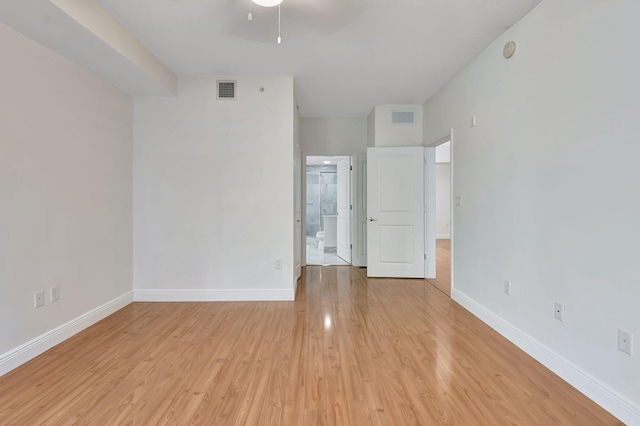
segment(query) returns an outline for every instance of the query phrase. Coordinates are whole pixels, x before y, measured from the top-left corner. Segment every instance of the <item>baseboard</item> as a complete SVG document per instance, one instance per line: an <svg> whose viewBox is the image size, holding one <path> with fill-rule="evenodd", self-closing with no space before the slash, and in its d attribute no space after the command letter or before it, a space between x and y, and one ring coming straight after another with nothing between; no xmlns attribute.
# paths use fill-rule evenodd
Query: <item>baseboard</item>
<svg viewBox="0 0 640 426"><path fill-rule="evenodd" d="M60 343L108 316L133 302L133 292L128 292L64 324L49 331L10 351L0 355L0 376L1 376L41 354Z"/></svg>
<svg viewBox="0 0 640 426"><path fill-rule="evenodd" d="M169 290L134 290L134 301L139 302L202 302L225 301L293 301L295 294L294 289L286 290L204 290L199 289L185 290Z"/></svg>
<svg viewBox="0 0 640 426"><path fill-rule="evenodd" d="M629 425L640 425L640 407L616 392L568 360L551 350L535 339L492 312L459 290L452 289L452 298L458 303L528 354L548 368L564 380L622 421Z"/></svg>
<svg viewBox="0 0 640 426"><path fill-rule="evenodd" d="M451 239L451 235L449 234L436 234L436 239Z"/></svg>
<svg viewBox="0 0 640 426"><path fill-rule="evenodd" d="M301 277L302 271L302 266L303 265L299 264L295 267L294 274L294 281L296 281Z"/></svg>

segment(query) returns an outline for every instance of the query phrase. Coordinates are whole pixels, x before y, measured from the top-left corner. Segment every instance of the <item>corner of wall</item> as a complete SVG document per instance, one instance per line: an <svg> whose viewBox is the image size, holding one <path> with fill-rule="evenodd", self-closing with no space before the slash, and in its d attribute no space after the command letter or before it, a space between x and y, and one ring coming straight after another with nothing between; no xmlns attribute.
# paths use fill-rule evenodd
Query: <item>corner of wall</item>
<svg viewBox="0 0 640 426"><path fill-rule="evenodd" d="M63 324L1 355L0 356L0 376L1 376L36 357L78 333L128 305L133 302L133 292L130 291Z"/></svg>

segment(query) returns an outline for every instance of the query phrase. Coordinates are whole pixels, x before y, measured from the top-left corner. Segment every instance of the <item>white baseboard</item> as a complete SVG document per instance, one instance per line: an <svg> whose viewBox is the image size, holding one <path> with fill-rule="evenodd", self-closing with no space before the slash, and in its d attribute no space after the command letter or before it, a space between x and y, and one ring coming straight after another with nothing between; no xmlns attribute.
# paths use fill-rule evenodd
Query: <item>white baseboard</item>
<svg viewBox="0 0 640 426"><path fill-rule="evenodd" d="M303 265L299 264L295 267L294 276L294 285L301 276L302 272L302 266ZM295 290L294 291L295 293Z"/></svg>
<svg viewBox="0 0 640 426"><path fill-rule="evenodd" d="M133 292L128 292L64 324L49 331L14 349L0 355L0 376L1 376L41 354L58 344L78 333L124 307L133 302Z"/></svg>
<svg viewBox="0 0 640 426"><path fill-rule="evenodd" d="M451 235L449 234L436 234L436 239L451 239Z"/></svg>
<svg viewBox="0 0 640 426"><path fill-rule="evenodd" d="M564 380L622 421L629 425L640 425L640 407L616 392L568 360L551 350L535 339L492 312L459 290L452 289L452 298L458 303L528 354L548 368Z"/></svg>
<svg viewBox="0 0 640 426"><path fill-rule="evenodd" d="M152 290L134 290L134 301L139 302L202 302L225 301L293 301L295 294L294 290L207 290L196 289L188 290L164 290L160 289Z"/></svg>

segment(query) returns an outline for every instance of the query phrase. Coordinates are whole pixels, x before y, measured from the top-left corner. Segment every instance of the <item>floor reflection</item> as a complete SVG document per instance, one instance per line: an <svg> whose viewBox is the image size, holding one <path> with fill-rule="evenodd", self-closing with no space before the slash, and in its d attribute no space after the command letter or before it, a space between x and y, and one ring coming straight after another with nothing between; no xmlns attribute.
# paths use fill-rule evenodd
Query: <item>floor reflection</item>
<svg viewBox="0 0 640 426"><path fill-rule="evenodd" d="M324 266L329 265L347 265L350 264L338 256L335 252L331 253L324 250L319 239L307 235L306 240L306 265L320 265Z"/></svg>

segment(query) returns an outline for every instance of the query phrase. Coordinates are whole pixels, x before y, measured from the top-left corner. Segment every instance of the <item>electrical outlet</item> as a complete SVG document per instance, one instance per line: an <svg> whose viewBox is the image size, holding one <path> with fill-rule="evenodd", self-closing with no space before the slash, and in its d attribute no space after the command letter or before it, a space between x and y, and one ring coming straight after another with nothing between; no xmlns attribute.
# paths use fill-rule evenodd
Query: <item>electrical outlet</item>
<svg viewBox="0 0 640 426"><path fill-rule="evenodd" d="M38 308L43 306L45 301L44 291L42 290L41 290L34 293L34 308Z"/></svg>
<svg viewBox="0 0 640 426"><path fill-rule="evenodd" d="M275 268L278 269L282 269L283 267L283 260L281 259L276 259L275 264Z"/></svg>
<svg viewBox="0 0 640 426"><path fill-rule="evenodd" d="M53 302L58 300L59 298L59 287L57 284L56 286L52 286L50 289L50 301Z"/></svg>
<svg viewBox="0 0 640 426"><path fill-rule="evenodd" d="M621 351L630 355L632 355L633 343L633 334L630 332L622 329L618 329L618 349Z"/></svg>
<svg viewBox="0 0 640 426"><path fill-rule="evenodd" d="M565 308L564 304L561 303L556 301L555 304L555 309L554 314L556 319L560 321L564 322L565 314Z"/></svg>
<svg viewBox="0 0 640 426"><path fill-rule="evenodd" d="M511 283L509 280L505 280L504 283L504 293L508 295L511 295Z"/></svg>

